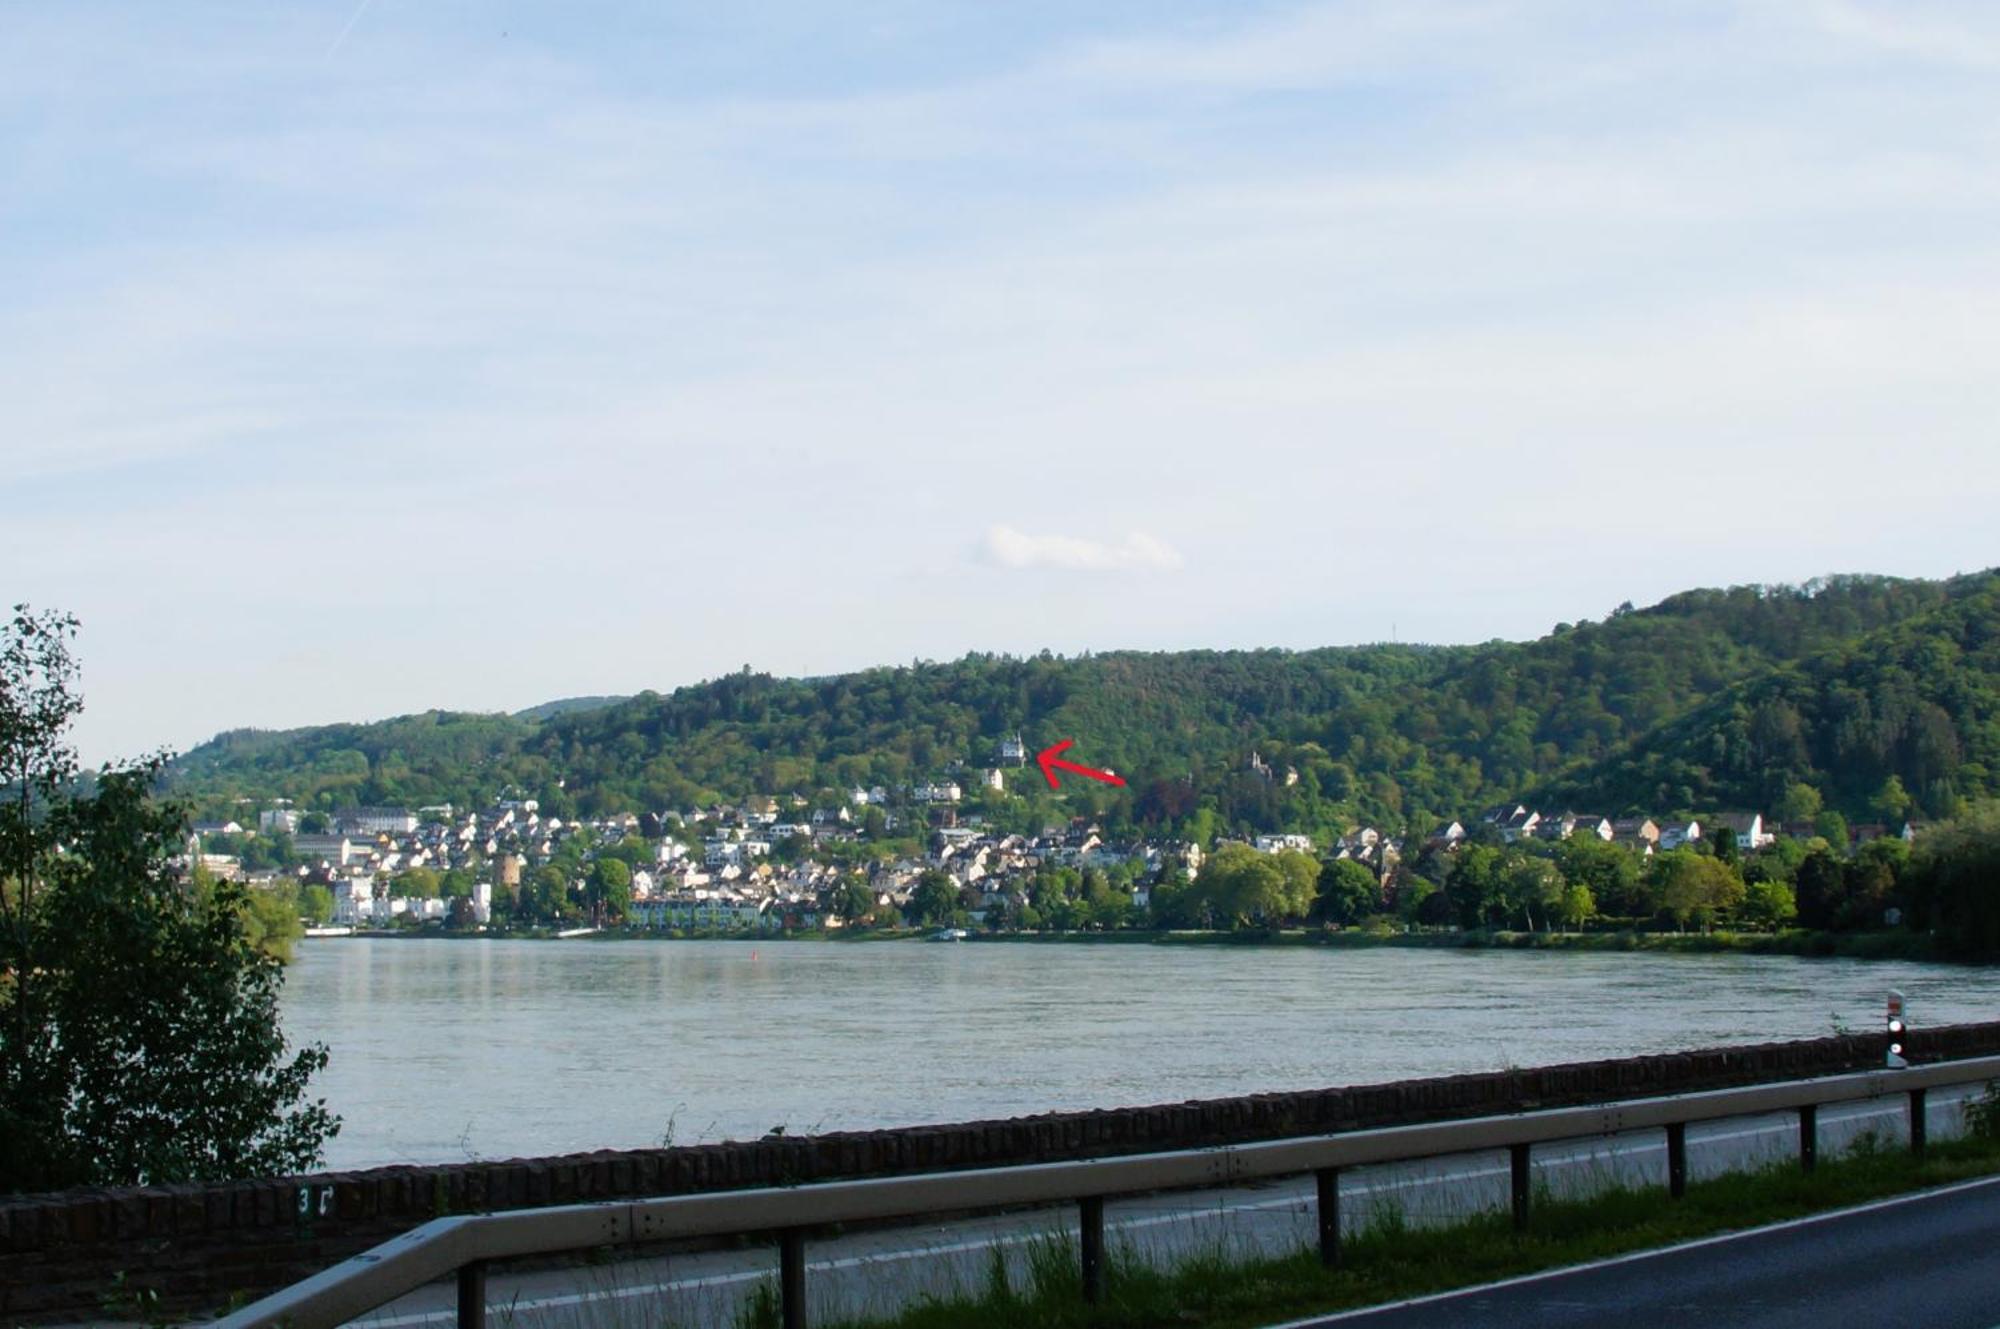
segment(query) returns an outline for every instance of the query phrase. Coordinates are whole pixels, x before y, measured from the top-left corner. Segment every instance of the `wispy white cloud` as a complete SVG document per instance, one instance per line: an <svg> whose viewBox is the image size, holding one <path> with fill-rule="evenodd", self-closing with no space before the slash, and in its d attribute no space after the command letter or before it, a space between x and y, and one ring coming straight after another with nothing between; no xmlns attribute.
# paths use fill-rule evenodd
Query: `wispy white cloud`
<svg viewBox="0 0 2000 1329"><path fill-rule="evenodd" d="M1266 92L1317 86L1358 77L1377 80L1388 70L1407 70L1413 63L1435 68L1491 62L1482 50L1518 22L1517 6L1481 0L1344 0L1337 4L1316 3L1165 35L1123 36L1080 44L1050 60L1047 71L1095 89L1169 88Z"/></svg>
<svg viewBox="0 0 2000 1329"><path fill-rule="evenodd" d="M1185 565L1182 556L1164 540L1143 532L1129 532L1122 541L1110 542L1059 534L1030 534L1004 524L995 524L986 531L983 548L988 557L1000 566L1016 569L1046 568L1073 571L1112 572L1161 572L1178 570Z"/></svg>
<svg viewBox="0 0 2000 1329"><path fill-rule="evenodd" d="M1825 0L1802 9L1803 16L1827 35L1852 44L1871 54L1903 58L1924 64L1990 72L2000 68L2000 27L1989 4L1937 3L1914 4Z"/></svg>

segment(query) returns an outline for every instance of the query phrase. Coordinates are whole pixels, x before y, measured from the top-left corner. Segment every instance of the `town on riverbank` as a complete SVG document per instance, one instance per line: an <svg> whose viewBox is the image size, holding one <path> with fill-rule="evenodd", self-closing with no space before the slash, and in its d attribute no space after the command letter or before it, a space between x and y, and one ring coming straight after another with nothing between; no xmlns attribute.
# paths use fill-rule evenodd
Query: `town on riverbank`
<svg viewBox="0 0 2000 1329"><path fill-rule="evenodd" d="M195 822L187 851L202 870L294 898L302 922L319 928L393 932L706 935L853 935L953 929L980 936L1216 935L1394 940L1505 938L1510 944L1730 946L1857 953L1953 953L1956 934L1952 882L1968 831L1909 819L1850 825L1837 815L1768 819L1760 810L1621 818L1503 804L1412 836L1362 824L1323 842L1303 832L1183 839L1119 833L1087 814L1028 829L991 813L1011 778L1031 777L1020 738L1002 739L994 766L894 788L860 786L834 795L768 794L696 807L570 819L545 813L534 797L503 797L475 810L440 805L301 811L280 798L237 819ZM1244 772L1276 786L1296 777L1249 752Z"/></svg>

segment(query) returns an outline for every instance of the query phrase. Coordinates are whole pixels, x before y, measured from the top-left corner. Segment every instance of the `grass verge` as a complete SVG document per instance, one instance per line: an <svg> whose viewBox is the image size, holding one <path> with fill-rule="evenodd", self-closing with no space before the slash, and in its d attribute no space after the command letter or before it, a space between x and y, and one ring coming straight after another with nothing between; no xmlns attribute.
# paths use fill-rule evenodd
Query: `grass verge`
<svg viewBox="0 0 2000 1329"><path fill-rule="evenodd" d="M1899 1148L1866 1145L1807 1174L1789 1162L1691 1184L1678 1202L1659 1189L1614 1189L1583 1200L1538 1199L1527 1231L1515 1232L1509 1215L1493 1214L1446 1227L1411 1227L1391 1211L1345 1241L1343 1267L1328 1271L1310 1250L1279 1259L1235 1260L1221 1249L1160 1271L1123 1252L1113 1252L1104 1303L1087 1307L1078 1297L1075 1252L1066 1238L1051 1238L1031 1253L1025 1278L1015 1287L997 1251L983 1288L953 1298L932 1300L889 1318L847 1322L841 1329L1140 1329L1154 1327L1231 1329L1428 1294L1790 1219L2000 1171L2000 1139L1976 1137L1934 1144L1921 1161ZM754 1302L743 1319L747 1329L777 1329L775 1297Z"/></svg>

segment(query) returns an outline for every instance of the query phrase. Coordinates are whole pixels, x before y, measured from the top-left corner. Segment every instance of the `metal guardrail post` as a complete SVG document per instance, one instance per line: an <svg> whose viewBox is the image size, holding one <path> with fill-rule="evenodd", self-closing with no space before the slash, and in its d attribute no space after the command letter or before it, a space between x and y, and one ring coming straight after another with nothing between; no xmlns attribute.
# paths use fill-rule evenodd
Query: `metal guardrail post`
<svg viewBox="0 0 2000 1329"><path fill-rule="evenodd" d="M1085 1196L1080 1201L1080 1260L1083 1298L1087 1303L1098 1304L1103 1298L1105 1278L1104 1255L1104 1201L1102 1196Z"/></svg>
<svg viewBox="0 0 2000 1329"><path fill-rule="evenodd" d="M1514 1225L1517 1230L1526 1229L1529 1221L1531 1193L1530 1154L1531 1146L1525 1142L1509 1146L1512 1208Z"/></svg>
<svg viewBox="0 0 2000 1329"><path fill-rule="evenodd" d="M1333 1268L1340 1264L1340 1240L1339 1167L1318 1169L1315 1173L1317 1196L1317 1213L1320 1257L1324 1267Z"/></svg>
<svg viewBox="0 0 2000 1329"><path fill-rule="evenodd" d="M462 1265L457 1270L457 1292L456 1321L457 1329L484 1329L486 1302L486 1262L474 1260Z"/></svg>
<svg viewBox="0 0 2000 1329"><path fill-rule="evenodd" d="M792 1228L782 1230L779 1237L780 1259L780 1309L782 1329L806 1329L807 1319L805 1284L805 1243L803 1229Z"/></svg>
<svg viewBox="0 0 2000 1329"><path fill-rule="evenodd" d="M1668 1189L1671 1197L1677 1199L1684 1197L1687 1179L1686 1123L1671 1123L1666 1126L1667 1148Z"/></svg>
<svg viewBox="0 0 2000 1329"><path fill-rule="evenodd" d="M1912 1156L1920 1158L1924 1155L1927 1144L1927 1091L1921 1087L1908 1092L1909 1113L1909 1134Z"/></svg>
<svg viewBox="0 0 2000 1329"><path fill-rule="evenodd" d="M1809 1173L1815 1170L1817 1151L1817 1105L1809 1104L1799 1108L1799 1157L1802 1170Z"/></svg>

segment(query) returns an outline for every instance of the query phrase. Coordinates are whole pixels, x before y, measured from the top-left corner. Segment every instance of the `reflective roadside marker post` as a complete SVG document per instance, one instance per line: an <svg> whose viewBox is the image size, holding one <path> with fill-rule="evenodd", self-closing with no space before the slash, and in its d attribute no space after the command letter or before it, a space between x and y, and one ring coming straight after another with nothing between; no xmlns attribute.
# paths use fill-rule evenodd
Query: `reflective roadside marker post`
<svg viewBox="0 0 2000 1329"><path fill-rule="evenodd" d="M1890 1069L1907 1067L1907 1037L1906 998L1900 990L1891 990L1887 993L1886 1012L1886 1048L1885 1063ZM1908 1092L1908 1123L1910 1146L1913 1155L1920 1157L1924 1154L1927 1142L1927 1101L1925 1089L1917 1088Z"/></svg>
<svg viewBox="0 0 2000 1329"><path fill-rule="evenodd" d="M1904 1068L1909 1064L1905 1056L1905 998L1901 990L1890 990L1887 994L1886 1021L1886 1066L1890 1068Z"/></svg>

